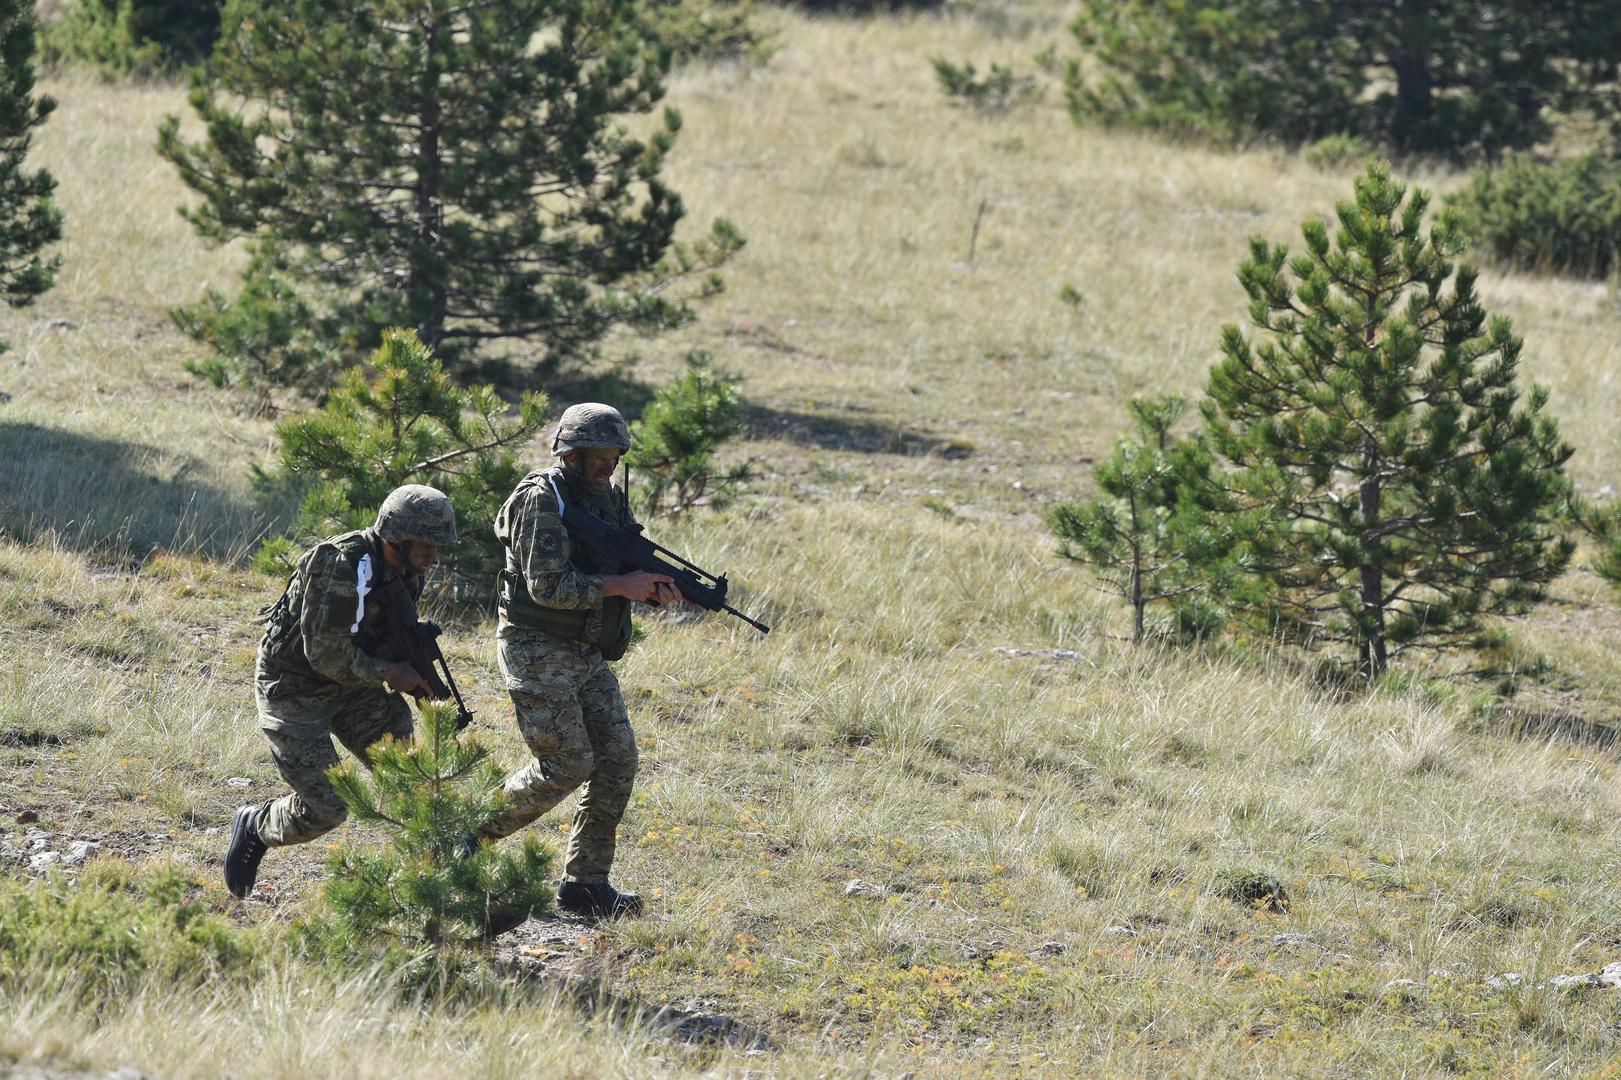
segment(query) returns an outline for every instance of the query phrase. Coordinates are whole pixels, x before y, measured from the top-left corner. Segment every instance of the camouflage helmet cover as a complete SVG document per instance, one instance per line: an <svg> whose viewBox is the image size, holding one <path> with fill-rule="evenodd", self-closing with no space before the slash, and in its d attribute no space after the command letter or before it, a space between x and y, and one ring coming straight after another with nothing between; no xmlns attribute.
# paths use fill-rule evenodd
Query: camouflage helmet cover
<svg viewBox="0 0 1621 1080"><path fill-rule="evenodd" d="M610 447L624 452L630 450L631 442L627 423L617 409L601 403L581 403L570 406L561 416L553 440L552 451L559 456L575 450L602 447Z"/></svg>
<svg viewBox="0 0 1621 1080"><path fill-rule="evenodd" d="M394 489L385 499L379 510L374 528L381 538L395 543L411 540L434 544L442 547L454 544L457 539L454 508L448 497L439 489L419 484L407 484Z"/></svg>

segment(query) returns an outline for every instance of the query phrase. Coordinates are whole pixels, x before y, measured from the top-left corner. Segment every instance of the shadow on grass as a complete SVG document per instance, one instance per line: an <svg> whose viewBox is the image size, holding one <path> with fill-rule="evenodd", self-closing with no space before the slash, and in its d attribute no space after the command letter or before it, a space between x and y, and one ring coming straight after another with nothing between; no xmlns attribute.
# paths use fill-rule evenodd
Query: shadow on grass
<svg viewBox="0 0 1621 1080"><path fill-rule="evenodd" d="M1567 710L1539 710L1510 708L1503 711L1496 724L1498 728L1522 740L1539 742L1558 741L1621 757L1621 728L1609 723L1598 722Z"/></svg>
<svg viewBox="0 0 1621 1080"><path fill-rule="evenodd" d="M0 423L0 527L0 531L26 542L49 539L66 547L119 560L142 559L160 549L230 559L240 558L276 521L261 510L193 479L204 469L202 460L173 450L26 423Z"/></svg>
<svg viewBox="0 0 1621 1080"><path fill-rule="evenodd" d="M553 418L572 404L590 401L603 402L614 406L629 419L637 419L655 396L656 388L634 378L621 366L590 369L579 367L526 367L502 358L494 358L468 367L469 381L493 385L506 401L515 402L522 393L541 389L549 396Z"/></svg>
<svg viewBox="0 0 1621 1080"><path fill-rule="evenodd" d="M948 457L966 457L971 451L967 445L883 423L878 421L775 409L751 403L744 406L745 436L752 439L783 439L804 446L835 450L915 456L938 454Z"/></svg>

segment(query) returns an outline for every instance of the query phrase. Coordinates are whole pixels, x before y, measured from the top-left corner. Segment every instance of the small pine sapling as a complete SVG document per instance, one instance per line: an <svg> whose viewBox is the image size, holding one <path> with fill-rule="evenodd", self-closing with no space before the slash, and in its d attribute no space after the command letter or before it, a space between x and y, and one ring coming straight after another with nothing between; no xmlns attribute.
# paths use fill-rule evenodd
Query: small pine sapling
<svg viewBox="0 0 1621 1080"><path fill-rule="evenodd" d="M1204 587L1203 578L1186 545L1185 515L1178 514L1182 484L1197 475L1206 460L1196 440L1178 440L1169 433L1188 407L1185 398L1170 394L1153 400L1136 399L1127 406L1137 432L1118 441L1111 457L1097 466L1094 476L1102 497L1086 502L1059 504L1049 514L1049 524L1061 541L1060 556L1090 564L1107 591L1122 598L1133 611L1133 642L1141 642L1145 632L1145 611L1150 604L1186 596Z"/></svg>
<svg viewBox="0 0 1621 1080"><path fill-rule="evenodd" d="M24 307L53 285L61 257L41 257L41 248L61 238L63 216L51 196L57 183L45 169L31 170L25 166L34 131L56 107L51 97L34 95L34 63L37 20L33 0L0 0L0 296L12 308Z"/></svg>
<svg viewBox="0 0 1621 1080"><path fill-rule="evenodd" d="M295 528L311 537L369 525L387 492L404 483L424 483L443 489L455 506L461 542L441 554L446 566L466 579L490 581L505 558L493 532L493 514L523 474L514 453L544 426L547 398L535 392L522 398L517 418L506 417L507 406L491 387L460 388L412 330L388 330L365 368L351 369L320 410L287 419L277 426L283 470L311 482ZM273 487L286 478L258 473L261 487Z"/></svg>
<svg viewBox="0 0 1621 1080"><path fill-rule="evenodd" d="M631 428L632 449L626 458L627 464L647 478L640 501L648 513L657 513L668 497L675 511L687 510L703 499L724 495L749 478L751 471L746 462L723 470L713 459L719 446L742 430L742 402L732 379L714 371L706 354L690 354L684 376L663 388Z"/></svg>
<svg viewBox="0 0 1621 1080"><path fill-rule="evenodd" d="M553 854L529 831L517 849L467 844L467 839L505 810L502 774L476 736L457 738L454 708L430 703L422 708L419 734L412 741L386 740L369 751L369 771L349 761L328 771L335 789L356 820L384 825L392 840L379 850L344 845L331 857L324 896L344 928L364 937L381 934L406 943L452 944L477 940L526 917L551 909Z"/></svg>

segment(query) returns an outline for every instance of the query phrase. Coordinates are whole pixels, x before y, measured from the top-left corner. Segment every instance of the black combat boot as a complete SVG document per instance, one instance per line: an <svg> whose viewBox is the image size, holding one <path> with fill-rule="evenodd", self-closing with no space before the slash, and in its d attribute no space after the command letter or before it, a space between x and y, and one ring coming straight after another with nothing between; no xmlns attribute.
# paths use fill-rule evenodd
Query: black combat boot
<svg viewBox="0 0 1621 1080"><path fill-rule="evenodd" d="M641 898L635 893L619 892L606 882L593 884L565 881L560 884L557 893L557 908L569 914L598 918L640 915L643 906Z"/></svg>
<svg viewBox="0 0 1621 1080"><path fill-rule="evenodd" d="M259 865L268 848L260 837L253 821L259 807L248 805L237 809L233 818L229 842L224 862L224 875L228 891L237 898L244 898L254 887Z"/></svg>

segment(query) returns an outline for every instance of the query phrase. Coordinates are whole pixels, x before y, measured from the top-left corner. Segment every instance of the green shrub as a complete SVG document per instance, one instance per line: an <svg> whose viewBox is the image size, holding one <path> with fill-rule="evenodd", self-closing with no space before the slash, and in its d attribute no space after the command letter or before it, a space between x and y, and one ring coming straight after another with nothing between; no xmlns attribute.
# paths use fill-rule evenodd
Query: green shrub
<svg viewBox="0 0 1621 1080"><path fill-rule="evenodd" d="M938 81L947 96L971 107L986 116L1001 116L1017 106L1033 102L1040 97L1040 89L1034 76L1016 74L1012 68L993 62L985 75L981 77L972 63L957 65L944 58L937 57L930 59Z"/></svg>
<svg viewBox="0 0 1621 1080"><path fill-rule="evenodd" d="M335 917L341 937L389 938L406 943L440 945L482 939L499 918L510 913L516 921L550 910L552 854L529 829L515 849L483 845L465 854L461 845L506 809L501 770L489 759L489 751L474 737L457 738L454 709L444 704L423 707L419 735L409 743L390 739L372 750L369 772L350 761L329 771L334 787L356 820L382 826L392 837L388 847L369 850L346 844L333 855L323 894Z"/></svg>
<svg viewBox="0 0 1621 1080"><path fill-rule="evenodd" d="M1349 170L1362 171L1376 156L1374 147L1363 137L1346 133L1338 133L1318 140L1305 147L1301 152L1302 159L1311 167L1320 171L1332 173Z"/></svg>
<svg viewBox="0 0 1621 1080"><path fill-rule="evenodd" d="M109 77L165 75L207 56L219 34L223 0L78 0L42 35L45 58L53 62L77 62L91 65Z"/></svg>
<svg viewBox="0 0 1621 1080"><path fill-rule="evenodd" d="M235 930L208 906L209 895L186 869L171 863L143 869L117 859L97 859L88 864L76 883L57 877L28 883L0 877L0 988L46 969L72 987L81 1003L95 1007L125 996L143 980L154 979L172 987L203 986L221 978L254 973L266 947L260 934Z"/></svg>
<svg viewBox="0 0 1621 1080"><path fill-rule="evenodd" d="M1464 228L1479 248L1508 265L1523 269L1603 278L1617 267L1617 246L1621 241L1621 164L1597 154L1542 163L1527 155L1511 155L1499 165L1476 170L1469 187L1448 201L1462 214Z"/></svg>
<svg viewBox="0 0 1621 1080"><path fill-rule="evenodd" d="M747 462L724 470L715 465L714 455L720 444L741 431L741 400L732 380L712 369L707 354L690 354L687 360L687 372L678 380L661 390L631 429L633 448L626 458L627 464L648 478L640 502L648 514L656 513L667 498L672 498L675 510L685 510L703 499L723 496L751 475Z"/></svg>
<svg viewBox="0 0 1621 1080"><path fill-rule="evenodd" d="M351 369L321 409L287 419L277 426L284 473L255 473L260 488L285 488L288 472L310 483L294 531L307 539L370 525L386 494L401 483L424 483L443 489L455 505L460 542L443 553L444 565L465 582L488 583L505 560L503 551L493 532L493 515L524 473L514 454L543 426L547 401L543 394L531 393L520 402L517 418L506 418L507 404L488 386L461 390L412 330L387 330L366 368ZM255 565L269 570L286 549L274 550Z"/></svg>

